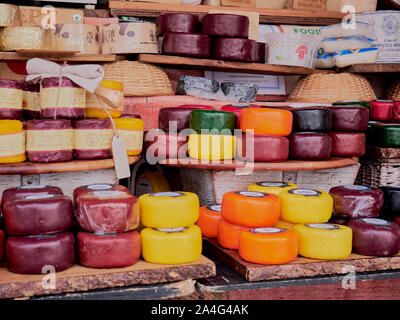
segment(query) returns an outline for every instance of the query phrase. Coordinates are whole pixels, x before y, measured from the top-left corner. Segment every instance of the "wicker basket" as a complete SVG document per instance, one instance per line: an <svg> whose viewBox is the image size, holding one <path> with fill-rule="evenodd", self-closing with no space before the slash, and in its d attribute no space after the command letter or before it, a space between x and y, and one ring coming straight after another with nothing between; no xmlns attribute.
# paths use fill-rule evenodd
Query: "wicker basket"
<svg viewBox="0 0 400 320"><path fill-rule="evenodd" d="M382 186L400 186L400 159L396 162L383 162L375 160L361 160L360 162L361 166L356 179L356 184L363 185L373 186L377 187Z"/></svg>
<svg viewBox="0 0 400 320"><path fill-rule="evenodd" d="M342 73L338 74L314 74L304 78L300 78L289 97L289 101L298 102L329 103L346 100L365 100L370 101L376 99L376 96L368 80L362 76L348 73Z"/></svg>
<svg viewBox="0 0 400 320"><path fill-rule="evenodd" d="M161 68L150 64L133 61L125 60L103 65L105 76L103 78L122 82L124 87L124 96L146 96L169 95L173 95L174 93L167 75Z"/></svg>
<svg viewBox="0 0 400 320"><path fill-rule="evenodd" d="M393 100L400 101L400 78L398 81L397 79L389 89L388 91L387 98L389 100Z"/></svg>

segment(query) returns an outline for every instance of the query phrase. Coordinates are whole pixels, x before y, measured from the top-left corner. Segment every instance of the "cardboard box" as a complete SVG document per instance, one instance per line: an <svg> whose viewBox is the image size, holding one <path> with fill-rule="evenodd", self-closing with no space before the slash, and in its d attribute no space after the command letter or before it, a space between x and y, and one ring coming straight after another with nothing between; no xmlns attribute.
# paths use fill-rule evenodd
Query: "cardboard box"
<svg viewBox="0 0 400 320"><path fill-rule="evenodd" d="M327 6L327 0L293 0L293 9L308 10L312 10L325 11Z"/></svg>
<svg viewBox="0 0 400 320"><path fill-rule="evenodd" d="M376 11L377 5L377 0L327 0L327 11L341 12L341 10L344 6L348 6L349 5L354 7L357 13L366 12L371 12Z"/></svg>
<svg viewBox="0 0 400 320"><path fill-rule="evenodd" d="M221 5L224 6L238 7L251 8L255 8L256 6L256 0L221 0Z"/></svg>
<svg viewBox="0 0 400 320"><path fill-rule="evenodd" d="M83 19L84 17L83 10L75 9L64 9L58 8L52 9L44 7L19 6L19 19L22 26L39 26L57 24L83 24Z"/></svg>

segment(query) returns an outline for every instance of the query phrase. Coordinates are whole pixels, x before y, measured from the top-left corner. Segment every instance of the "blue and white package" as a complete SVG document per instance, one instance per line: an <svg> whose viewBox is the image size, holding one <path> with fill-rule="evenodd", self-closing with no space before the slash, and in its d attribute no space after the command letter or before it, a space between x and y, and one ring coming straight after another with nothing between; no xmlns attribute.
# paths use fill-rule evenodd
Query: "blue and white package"
<svg viewBox="0 0 400 320"><path fill-rule="evenodd" d="M353 50L346 50L338 52L335 52L334 56L335 64L336 66L341 68L356 64L360 64L375 63L377 58L378 52L378 48L363 48L365 49Z"/></svg>
<svg viewBox="0 0 400 320"><path fill-rule="evenodd" d="M351 50L355 50L372 47L372 42L373 44L374 39L369 38L360 36L351 36L353 37L333 38L324 39L321 41L321 45L325 52L326 53L333 53L338 51Z"/></svg>
<svg viewBox="0 0 400 320"><path fill-rule="evenodd" d="M357 21L354 22L349 20L349 21L338 24L331 25L325 26L320 29L320 35L324 38L339 38L356 36L360 36L367 37L370 33L370 27L369 23Z"/></svg>
<svg viewBox="0 0 400 320"><path fill-rule="evenodd" d="M334 54L322 54L324 55L320 55L316 56L315 61L315 67L319 69L329 69L334 67L335 65Z"/></svg>

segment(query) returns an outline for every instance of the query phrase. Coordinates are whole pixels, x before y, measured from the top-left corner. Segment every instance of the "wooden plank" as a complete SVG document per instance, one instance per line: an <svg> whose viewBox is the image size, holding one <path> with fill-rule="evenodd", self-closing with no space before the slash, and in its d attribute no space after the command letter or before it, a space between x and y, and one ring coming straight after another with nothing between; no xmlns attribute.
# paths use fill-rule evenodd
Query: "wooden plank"
<svg viewBox="0 0 400 320"><path fill-rule="evenodd" d="M356 64L345 68L337 69L341 72L358 73L372 73L370 74L377 73L396 73L400 72L400 63L388 63L386 64Z"/></svg>
<svg viewBox="0 0 400 320"><path fill-rule="evenodd" d="M95 54L82 54L78 53L69 55L65 54L59 55L59 53L50 54L48 53L44 53L40 54L36 53L9 52L8 52L0 52L0 60L28 60L28 59L40 56L41 58L50 60L55 61L60 61L83 62L112 62L117 61L117 55Z"/></svg>
<svg viewBox="0 0 400 320"><path fill-rule="evenodd" d="M257 281L280 279L287 279L328 275L341 274L345 274L349 272L346 267L353 266L357 273L362 272L400 269L400 255L392 257L370 257L352 254L346 260L318 260L299 257L291 263L280 265L264 265L256 264L244 261L239 255L237 250L230 250L220 247L215 239L204 239L204 251L216 257L233 270L250 282Z"/></svg>
<svg viewBox="0 0 400 320"><path fill-rule="evenodd" d="M265 9L255 8L225 7L238 12L242 11L255 12L260 13L260 23L283 24L317 25L319 26L340 23L345 14L334 12L307 10ZM211 10L220 9L222 8L218 6L196 5L178 4L154 3L133 2L111 1L110 0L109 5L112 15L117 16L125 15L130 16L155 17L166 12L186 12L200 14L198 15L202 16Z"/></svg>
<svg viewBox="0 0 400 320"><path fill-rule="evenodd" d="M200 259L192 263L177 265L164 265L148 263L142 260L138 261L135 265L126 268L108 269L97 269L84 267L80 265L76 265L66 270L56 273L55 288L51 289L43 288L42 282L44 275L24 275L12 273L7 270L4 262L0 267L0 298L16 298L36 296L64 293L81 292L92 290L128 286L172 282L181 281L189 279L205 278L215 276L216 272L215 265L212 261L202 255Z"/></svg>

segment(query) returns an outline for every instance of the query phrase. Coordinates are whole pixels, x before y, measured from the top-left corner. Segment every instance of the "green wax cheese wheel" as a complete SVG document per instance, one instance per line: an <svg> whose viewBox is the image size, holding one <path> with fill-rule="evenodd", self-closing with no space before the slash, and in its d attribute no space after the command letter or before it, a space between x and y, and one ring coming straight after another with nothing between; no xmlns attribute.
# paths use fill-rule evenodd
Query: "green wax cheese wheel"
<svg viewBox="0 0 400 320"><path fill-rule="evenodd" d="M201 133L208 134L206 133L215 134L232 134L235 127L236 121L236 116L233 112L229 112L214 110L193 110L190 115L190 128L194 130L201 135ZM208 129L211 132L207 132Z"/></svg>
<svg viewBox="0 0 400 320"><path fill-rule="evenodd" d="M333 103L332 105L352 106L361 106L365 107L370 108L371 105L370 102L366 101L350 100L346 101L338 101Z"/></svg>
<svg viewBox="0 0 400 320"><path fill-rule="evenodd" d="M400 124L374 124L368 129L367 134L368 140L367 138L368 143L374 146L380 147L399 148L400 146Z"/></svg>

